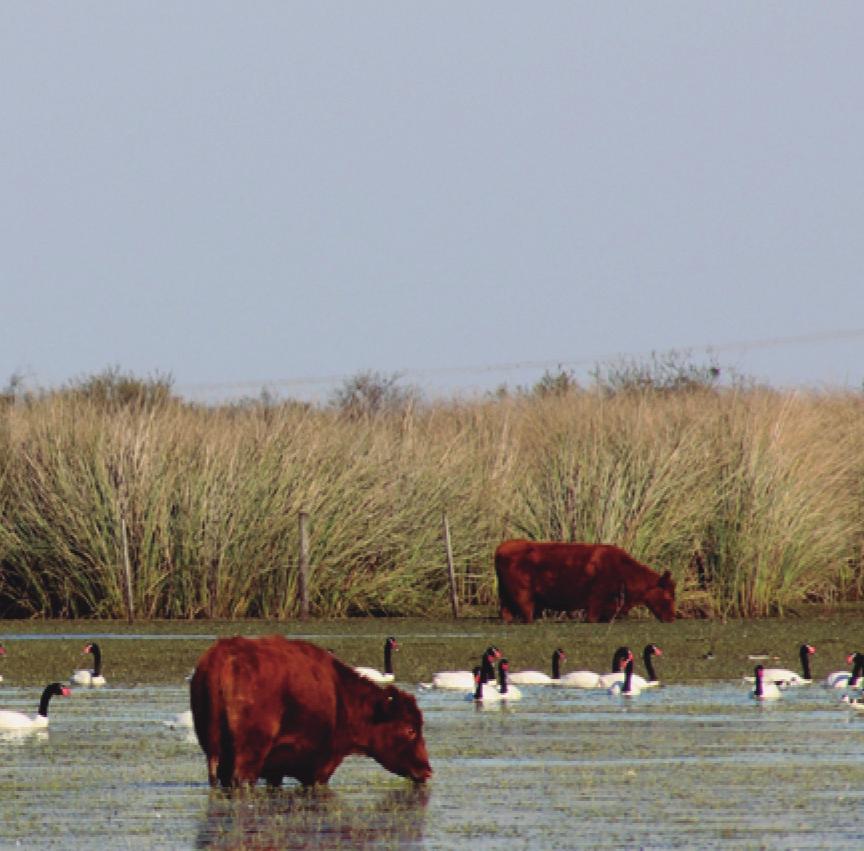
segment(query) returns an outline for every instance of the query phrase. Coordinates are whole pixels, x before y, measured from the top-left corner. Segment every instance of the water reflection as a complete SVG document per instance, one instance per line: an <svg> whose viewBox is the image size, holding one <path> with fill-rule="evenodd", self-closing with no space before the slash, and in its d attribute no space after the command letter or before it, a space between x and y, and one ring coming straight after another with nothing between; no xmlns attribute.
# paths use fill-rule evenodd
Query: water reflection
<svg viewBox="0 0 864 851"><path fill-rule="evenodd" d="M27 728L25 729L18 729L4 730L0 731L0 743L8 743L16 745L31 743L35 741L47 741L49 737L48 728L39 728L37 729Z"/></svg>
<svg viewBox="0 0 864 851"><path fill-rule="evenodd" d="M421 844L424 836L426 808L431 792L428 786L413 784L358 800L357 795L345 796L327 787L308 789L298 787L269 790L261 786L249 791L230 793L211 791L206 816L199 826L195 848L228 851L260 851L264 849L297 849L403 847Z"/></svg>

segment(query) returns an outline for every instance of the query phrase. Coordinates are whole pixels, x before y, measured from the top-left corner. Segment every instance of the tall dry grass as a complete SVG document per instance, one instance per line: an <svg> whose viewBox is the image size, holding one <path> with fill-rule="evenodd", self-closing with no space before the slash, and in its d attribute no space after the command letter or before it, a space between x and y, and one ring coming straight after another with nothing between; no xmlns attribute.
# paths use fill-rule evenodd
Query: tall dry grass
<svg viewBox="0 0 864 851"><path fill-rule="evenodd" d="M308 511L311 519L311 605L317 615L446 613L449 603L441 527L442 511L449 517L463 603L495 605L492 551L507 536L619 543L648 564L674 571L683 607L755 615L778 611L805 600L834 601L861 594L864 487L864 401L859 395L696 390L689 392L603 395L583 392L472 403L444 403L359 419L295 405L202 409L173 402L114 407L66 393L8 406L0 415L0 611L5 614L120 617L126 614L123 528L126 524L136 617L289 617L297 612L298 511Z"/></svg>

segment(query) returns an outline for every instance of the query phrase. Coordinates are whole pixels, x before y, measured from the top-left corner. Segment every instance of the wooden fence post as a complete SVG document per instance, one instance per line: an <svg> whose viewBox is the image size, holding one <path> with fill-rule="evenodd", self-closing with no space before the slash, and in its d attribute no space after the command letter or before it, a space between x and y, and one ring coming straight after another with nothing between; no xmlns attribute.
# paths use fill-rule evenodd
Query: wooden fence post
<svg viewBox="0 0 864 851"><path fill-rule="evenodd" d="M131 565L129 554L128 537L127 526L125 516L121 516L121 536L124 562L126 586L127 610L128 623L132 624L134 620L134 608L133 587Z"/></svg>
<svg viewBox="0 0 864 851"><path fill-rule="evenodd" d="M300 609L300 618L304 620L308 618L309 614L308 580L309 562L308 513L301 510L299 514L299 548L298 571L298 586Z"/></svg>
<svg viewBox="0 0 864 851"><path fill-rule="evenodd" d="M442 516L443 524L443 533L446 552L450 591L451 606L454 619L459 617L459 605L453 557L449 522L445 511Z"/></svg>

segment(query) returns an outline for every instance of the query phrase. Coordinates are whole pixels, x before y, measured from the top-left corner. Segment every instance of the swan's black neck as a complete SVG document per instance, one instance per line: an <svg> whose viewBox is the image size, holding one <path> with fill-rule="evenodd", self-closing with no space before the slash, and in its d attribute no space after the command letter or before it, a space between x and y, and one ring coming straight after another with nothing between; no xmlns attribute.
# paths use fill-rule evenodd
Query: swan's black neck
<svg viewBox="0 0 864 851"><path fill-rule="evenodd" d="M385 643L384 650L384 673L388 675L393 675L392 658L392 653L394 642L392 639L388 639Z"/></svg>
<svg viewBox="0 0 864 851"><path fill-rule="evenodd" d="M98 644L91 644L89 652L92 654L94 662L94 668L93 666L92 676L96 677L101 675L101 651Z"/></svg>
<svg viewBox="0 0 864 851"><path fill-rule="evenodd" d="M42 716L47 718L50 699L57 691L57 690L54 684L49 684L43 691L41 697L38 711L38 715Z"/></svg>
<svg viewBox="0 0 864 851"><path fill-rule="evenodd" d="M803 676L804 680L811 680L810 657L810 649L808 645L801 645L800 654Z"/></svg>
<svg viewBox="0 0 864 851"><path fill-rule="evenodd" d="M495 673L491 655L487 652L483 657L481 666L480 679L481 683L485 683L495 679Z"/></svg>
<svg viewBox="0 0 864 851"><path fill-rule="evenodd" d="M854 683L864 675L864 655L857 653L853 659L853 666L851 676L850 684Z"/></svg>
<svg viewBox="0 0 864 851"><path fill-rule="evenodd" d="M643 658L646 671L648 675L646 679L650 682L657 682L658 680L654 669L653 660L654 653L652 648L649 644L645 649L643 653Z"/></svg>
<svg viewBox="0 0 864 851"><path fill-rule="evenodd" d="M561 652L557 650L553 653L552 660L552 679L559 680L561 675Z"/></svg>
<svg viewBox="0 0 864 851"><path fill-rule="evenodd" d="M764 693L763 686L763 666L759 665L754 670L755 686L754 695L757 697L762 697Z"/></svg>
<svg viewBox="0 0 864 851"><path fill-rule="evenodd" d="M509 665L508 661L506 659L502 659L499 663L498 671L499 691L502 694L508 694L508 687L507 672Z"/></svg>
<svg viewBox="0 0 864 851"><path fill-rule="evenodd" d="M626 664L624 669L625 673L622 689L622 693L629 694L632 689L632 679L634 667L632 658Z"/></svg>
<svg viewBox="0 0 864 851"><path fill-rule="evenodd" d="M483 688L484 682L482 676L482 672L480 668L475 668L474 671L475 684L474 701L481 701L483 697Z"/></svg>

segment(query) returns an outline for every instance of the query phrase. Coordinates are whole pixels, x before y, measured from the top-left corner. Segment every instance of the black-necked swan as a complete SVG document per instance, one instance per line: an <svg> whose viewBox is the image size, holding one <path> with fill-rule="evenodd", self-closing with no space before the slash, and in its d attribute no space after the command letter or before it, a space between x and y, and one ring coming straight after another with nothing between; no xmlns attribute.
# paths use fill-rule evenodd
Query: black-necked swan
<svg viewBox="0 0 864 851"><path fill-rule="evenodd" d="M774 682L765 680L764 675L764 667L761 665L757 665L754 670L754 677L755 687L749 694L754 699L763 701L776 699L781 696L781 691Z"/></svg>
<svg viewBox="0 0 864 851"><path fill-rule="evenodd" d="M514 672L509 675L509 682L513 684L524 685L548 685L560 680L561 674L561 662L567 658L562 648L557 648L552 655L551 668L552 672L551 676L539 671L526 671Z"/></svg>
<svg viewBox="0 0 864 851"><path fill-rule="evenodd" d="M86 644L82 652L85 654L92 654L94 662L94 666L92 670L86 669L81 669L77 670L72 674L71 679L72 684L84 686L92 686L96 687L105 685L106 681L101 672L101 650L96 642Z"/></svg>
<svg viewBox="0 0 864 851"><path fill-rule="evenodd" d="M851 671L837 671L833 672L827 676L824 682L825 686L831 688L855 688L861 686L861 678L864 673L864 654L858 652L848 654L846 662L852 666Z"/></svg>
<svg viewBox="0 0 864 851"><path fill-rule="evenodd" d="M662 651L656 644L650 643L643 648L643 660L646 670L647 678L634 673L632 677L632 683L640 689L659 686L659 682L653 664L653 657L662 655ZM617 683L623 683L625 674L623 670L615 673L613 668L613 673L603 675L601 685L608 688ZM619 652L625 651L630 652L627 648L619 648Z"/></svg>
<svg viewBox="0 0 864 851"><path fill-rule="evenodd" d="M393 683L395 679L392 660L392 652L400 648L394 636L390 636L385 640L384 647L384 669L383 673L376 669L368 667L355 667L354 669L357 673L374 682L381 684Z"/></svg>
<svg viewBox="0 0 864 851"><path fill-rule="evenodd" d="M771 682L781 687L797 686L811 684L812 680L809 657L816 652L813 646L806 643L800 646L799 653L802 669L802 674L790 669L772 668L763 668L763 677L766 682ZM749 682L755 682L753 677L744 677Z"/></svg>
<svg viewBox="0 0 864 851"><path fill-rule="evenodd" d="M441 689L465 691L475 689L475 678L472 671L444 671L433 674L432 682L423 686ZM501 651L493 645L486 648L481 659L481 667L480 677L484 683L495 678L494 662L501 657Z"/></svg>
<svg viewBox="0 0 864 851"><path fill-rule="evenodd" d="M48 710L51 697L55 695L68 696L72 691L66 686L56 681L47 685L42 693L37 714L33 717L20 712L8 710L0 711L0 731L10 731L21 732L29 730L45 729L48 725Z"/></svg>
<svg viewBox="0 0 864 851"><path fill-rule="evenodd" d="M631 653L625 664L623 680L614 682L608 689L610 694L617 695L624 697L634 697L639 695L642 687L636 682L636 678L634 674L634 660Z"/></svg>
<svg viewBox="0 0 864 851"><path fill-rule="evenodd" d="M484 703L520 700L522 695L517 687L510 685L508 677L509 663L507 659L501 658L498 664L498 678L497 683L493 681L483 682L481 673L475 671L475 688L473 694L468 696L475 701Z"/></svg>
<svg viewBox="0 0 864 851"><path fill-rule="evenodd" d="M581 670L563 674L555 684L559 686L573 688L609 688L614 681L619 680L623 681L624 676L621 672L630 654L629 647L619 647L614 651L611 667L611 673L601 674L586 670Z"/></svg>

